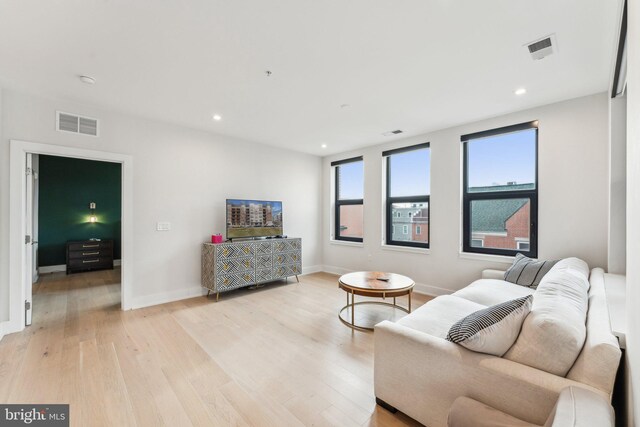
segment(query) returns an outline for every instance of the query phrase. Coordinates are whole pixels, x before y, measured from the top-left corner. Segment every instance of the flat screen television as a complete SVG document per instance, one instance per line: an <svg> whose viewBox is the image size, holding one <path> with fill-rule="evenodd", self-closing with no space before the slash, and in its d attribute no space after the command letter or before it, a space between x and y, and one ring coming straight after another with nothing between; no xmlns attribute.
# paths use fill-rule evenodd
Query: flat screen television
<svg viewBox="0 0 640 427"><path fill-rule="evenodd" d="M276 201L242 200L240 199L226 199L226 211L227 239L278 236L283 234L282 202Z"/></svg>

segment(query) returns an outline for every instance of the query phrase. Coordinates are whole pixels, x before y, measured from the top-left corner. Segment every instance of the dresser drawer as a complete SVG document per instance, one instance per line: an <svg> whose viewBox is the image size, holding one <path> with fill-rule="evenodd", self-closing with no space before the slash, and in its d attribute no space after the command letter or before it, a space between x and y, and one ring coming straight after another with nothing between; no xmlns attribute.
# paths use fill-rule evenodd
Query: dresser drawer
<svg viewBox="0 0 640 427"><path fill-rule="evenodd" d="M105 258L97 257L92 258L90 257L82 258L70 259L68 263L67 267L71 269L96 268L101 268L110 267L113 265L113 261L111 257L103 257Z"/></svg>
<svg viewBox="0 0 640 427"><path fill-rule="evenodd" d="M93 259L103 257L111 257L113 252L111 248L99 248L95 249L85 249L81 251L69 251L69 259L71 260L80 258L84 258Z"/></svg>
<svg viewBox="0 0 640 427"><path fill-rule="evenodd" d="M68 251L84 251L93 250L91 251L102 249L109 249L113 248L113 240L107 241L92 241L76 242L68 243Z"/></svg>

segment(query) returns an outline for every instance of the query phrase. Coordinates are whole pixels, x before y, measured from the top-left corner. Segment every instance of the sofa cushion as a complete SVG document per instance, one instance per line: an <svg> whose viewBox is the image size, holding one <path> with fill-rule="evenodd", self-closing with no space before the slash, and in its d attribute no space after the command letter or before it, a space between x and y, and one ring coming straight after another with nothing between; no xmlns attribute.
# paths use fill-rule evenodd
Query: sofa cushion
<svg viewBox="0 0 640 427"><path fill-rule="evenodd" d="M451 295L440 296L428 302L397 322L398 324L441 338L446 338L450 328L454 323L468 315L481 309L486 308L486 306L464 299Z"/></svg>
<svg viewBox="0 0 640 427"><path fill-rule="evenodd" d="M468 286L454 293L453 295L462 298L487 306L490 306L511 300L529 295L534 294L534 289L516 285L503 280L487 279L481 279L475 281Z"/></svg>
<svg viewBox="0 0 640 427"><path fill-rule="evenodd" d="M520 335L513 346L504 356L507 359L549 372L564 377L572 366L579 354L584 344L586 333L586 327L585 323L588 306L588 281L578 270L562 267L557 269L555 267L543 278L535 293L531 312L524 321Z"/></svg>
<svg viewBox="0 0 640 427"><path fill-rule="evenodd" d="M578 258L570 257L571 258L566 258L559 261L553 266L552 271L563 271L570 272L573 274L581 275L586 280L587 286L590 275L589 274L589 269L588 264L584 261Z"/></svg>
<svg viewBox="0 0 640 427"><path fill-rule="evenodd" d="M472 351L501 356L512 346L519 334L524 319L530 311L531 307L532 295L505 302L474 312L455 323L448 332L447 340L463 346Z"/></svg>
<svg viewBox="0 0 640 427"><path fill-rule="evenodd" d="M515 258L513 263L505 273L504 276L504 280L515 284L536 289L542 279L558 261L537 261L518 253Z"/></svg>

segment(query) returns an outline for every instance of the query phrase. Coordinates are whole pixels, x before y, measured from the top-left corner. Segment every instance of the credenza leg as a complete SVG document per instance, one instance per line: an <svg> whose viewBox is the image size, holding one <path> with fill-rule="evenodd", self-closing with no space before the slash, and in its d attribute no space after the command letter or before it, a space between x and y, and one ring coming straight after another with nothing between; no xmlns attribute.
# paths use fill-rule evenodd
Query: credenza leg
<svg viewBox="0 0 640 427"><path fill-rule="evenodd" d="M207 296L206 297L208 298L210 294L211 291L209 289L207 292Z"/></svg>
<svg viewBox="0 0 640 427"><path fill-rule="evenodd" d="M219 292L217 292L216 295L216 303L219 299Z"/></svg>
<svg viewBox="0 0 640 427"><path fill-rule="evenodd" d="M298 275L295 275L297 282L298 284L299 282L299 280Z"/></svg>

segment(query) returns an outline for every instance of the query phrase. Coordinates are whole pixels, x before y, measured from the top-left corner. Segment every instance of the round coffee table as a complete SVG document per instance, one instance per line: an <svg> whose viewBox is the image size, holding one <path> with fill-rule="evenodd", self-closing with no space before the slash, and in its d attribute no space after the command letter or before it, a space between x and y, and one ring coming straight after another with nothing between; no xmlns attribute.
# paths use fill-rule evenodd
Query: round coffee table
<svg viewBox="0 0 640 427"><path fill-rule="evenodd" d="M367 331L373 331L373 326L359 325L355 325L355 318L354 309L356 305L362 305L373 304L391 306L407 313L411 313L411 294L415 284L413 280L405 276L393 273L379 272L356 272L343 275L339 278L338 287L347 292L347 304L340 311L338 315L341 322L353 329ZM355 302L355 295L370 297L383 298L381 299L393 298L393 303L374 301L367 301ZM408 307L406 308L396 304L396 297L408 295ZM351 322L343 318L342 313L351 307ZM351 302L348 296L351 295Z"/></svg>

